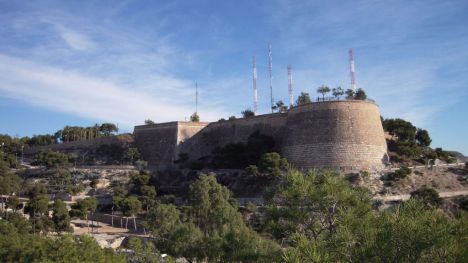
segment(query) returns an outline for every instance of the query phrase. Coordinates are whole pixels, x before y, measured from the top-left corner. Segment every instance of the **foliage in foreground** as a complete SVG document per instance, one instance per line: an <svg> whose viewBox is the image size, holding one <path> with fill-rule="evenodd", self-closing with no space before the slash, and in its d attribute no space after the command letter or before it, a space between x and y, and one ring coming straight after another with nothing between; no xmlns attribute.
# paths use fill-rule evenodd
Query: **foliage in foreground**
<svg viewBox="0 0 468 263"><path fill-rule="evenodd" d="M31 234L21 230L8 221L0 220L0 257L3 262L126 262L124 258L113 253L111 250L101 249L93 238L85 235L78 237L74 237L70 235L62 236L54 239L41 235Z"/></svg>
<svg viewBox="0 0 468 263"><path fill-rule="evenodd" d="M178 208L172 205L160 204L150 210L147 219L147 223L153 237L157 240L158 247L176 257L183 257L211 262L277 262L280 258L279 246L272 241L261 236L245 224L236 204L227 188L217 183L215 175L201 175L199 179L190 186L189 199L189 206Z"/></svg>
<svg viewBox="0 0 468 263"><path fill-rule="evenodd" d="M378 213L373 211L370 197L365 189L350 187L343 178L332 172L319 173L312 171L305 173L290 171L274 191L268 209L268 219L265 225L265 231L271 233L289 247L283 254L283 261L288 262L467 262L468 256L466 249L468 245L468 219L465 212L460 212L459 218L450 218L440 210L430 208L415 198L405 203Z"/></svg>

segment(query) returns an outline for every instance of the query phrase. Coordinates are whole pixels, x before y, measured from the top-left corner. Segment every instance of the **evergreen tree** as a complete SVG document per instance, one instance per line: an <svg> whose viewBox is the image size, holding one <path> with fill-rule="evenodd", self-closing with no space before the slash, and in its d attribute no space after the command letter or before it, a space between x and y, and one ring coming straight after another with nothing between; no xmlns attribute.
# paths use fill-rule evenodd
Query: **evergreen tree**
<svg viewBox="0 0 468 263"><path fill-rule="evenodd" d="M354 96L354 99L359 100L366 100L367 98L367 96L364 90L360 88L358 88Z"/></svg>
<svg viewBox="0 0 468 263"><path fill-rule="evenodd" d="M415 138L420 146L427 147L431 144L432 140L429 135L428 131L423 129L417 129L416 133Z"/></svg>
<svg viewBox="0 0 468 263"><path fill-rule="evenodd" d="M298 97L296 101L296 105L302 105L311 103L310 95L308 93L302 92L301 93Z"/></svg>
<svg viewBox="0 0 468 263"><path fill-rule="evenodd" d="M65 203L61 200L57 200L54 202L53 209L53 214L52 219L54 223L54 227L56 232L59 233L64 232L68 232L72 230L70 226L70 218L68 210Z"/></svg>
<svg viewBox="0 0 468 263"><path fill-rule="evenodd" d="M329 87L323 85L319 87L318 86L317 91L318 93L322 94L322 99L324 99L325 94L329 93L331 91Z"/></svg>
<svg viewBox="0 0 468 263"><path fill-rule="evenodd" d="M332 89L332 93L335 98L336 99L340 99L340 97L344 94L344 90L339 86L340 87L334 88Z"/></svg>

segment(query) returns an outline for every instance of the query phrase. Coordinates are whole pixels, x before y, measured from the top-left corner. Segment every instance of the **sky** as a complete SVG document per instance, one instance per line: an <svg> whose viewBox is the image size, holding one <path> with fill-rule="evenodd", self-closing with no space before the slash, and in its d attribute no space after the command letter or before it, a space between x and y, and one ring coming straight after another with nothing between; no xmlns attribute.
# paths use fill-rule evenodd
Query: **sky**
<svg viewBox="0 0 468 263"><path fill-rule="evenodd" d="M406 0L370 1L285 1L279 0L231 1L23 1L0 0L0 132L20 137L54 132L66 125L86 126L104 122L116 122L122 132L132 132L134 125L143 124L145 119L161 122L187 119L195 110L195 81L199 87L199 114L202 121L214 121L234 115L239 116L242 110L253 107L252 82L252 55L257 57L259 113L269 113L268 44L272 45L274 99L288 102L287 79L287 64L292 66L294 96L307 91L315 99L319 85L350 87L348 49L353 48L355 56L357 87L365 90L368 96L378 102L383 118L404 118L418 127L428 130L433 140L432 146L461 152L468 156L468 1L410 1Z"/></svg>

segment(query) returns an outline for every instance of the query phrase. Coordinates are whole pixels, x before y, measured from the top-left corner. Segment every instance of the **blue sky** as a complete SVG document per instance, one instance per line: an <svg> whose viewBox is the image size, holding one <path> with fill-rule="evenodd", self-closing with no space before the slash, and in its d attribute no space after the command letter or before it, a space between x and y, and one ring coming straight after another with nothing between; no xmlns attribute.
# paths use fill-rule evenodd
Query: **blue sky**
<svg viewBox="0 0 468 263"><path fill-rule="evenodd" d="M429 130L435 146L468 153L468 105L468 1L185 1L0 1L0 133L22 136L53 132L66 125L91 125L97 122L109 121L117 123L122 131L132 131L132 127L148 118L158 122L186 119L194 110L194 83L198 80L200 92L199 112L203 122L239 114L244 109L252 107L251 73L252 56L257 55L257 63L260 112L267 113L269 106L267 61L268 43L272 44L273 62L273 84L275 100L287 101L287 65L292 64L295 94L304 91L316 96L316 88L321 85L349 87L348 48L355 50L357 86L365 89L369 97L378 101L383 117L401 117Z"/></svg>

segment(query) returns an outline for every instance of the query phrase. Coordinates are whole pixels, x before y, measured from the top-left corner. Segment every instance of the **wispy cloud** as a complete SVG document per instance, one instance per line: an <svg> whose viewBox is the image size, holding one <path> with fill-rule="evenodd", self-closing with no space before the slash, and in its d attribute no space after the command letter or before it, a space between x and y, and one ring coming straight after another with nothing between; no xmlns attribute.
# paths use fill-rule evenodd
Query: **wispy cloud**
<svg viewBox="0 0 468 263"><path fill-rule="evenodd" d="M2 80L0 87L1 94L31 104L92 119L98 119L104 121L114 121L127 128L142 122L147 117L159 122L164 121L180 120L191 114L193 110L185 105L169 103L157 95L126 87L117 85L111 82L86 76L70 71L49 67L42 66L35 63L3 55L0 55L0 73ZM223 109L204 112L204 118L215 121ZM167 90L182 84L177 80L173 82L165 81L164 83ZM172 96L176 97L180 94L174 93Z"/></svg>
<svg viewBox="0 0 468 263"><path fill-rule="evenodd" d="M403 117L422 127L435 127L442 135L443 124L436 127L435 123L447 123L448 108L467 99L468 51L467 2L462 0L454 1L380 1L368 0L323 2L275 0L266 5L257 5L247 1L239 1L234 4L225 1L192 3L188 1L153 2L126 1L118 4L105 2L13 2L0 3L0 42L1 66L0 96L7 96L59 112L65 112L92 120L96 119L115 120L129 126L139 123L146 118L152 118L156 121L183 119L194 111L194 84L197 79L200 87L200 113L203 120L211 120L236 114L252 105L251 56L257 54L258 86L261 112L268 113L270 104L267 71L267 45L270 40L273 46L273 78L274 98L287 100L287 84L286 65L292 64L295 94L305 91L316 97L315 89L320 85L349 87L347 49L355 48L358 87L364 88L370 97L377 100L385 117ZM452 127L459 123L452 119Z"/></svg>
<svg viewBox="0 0 468 263"><path fill-rule="evenodd" d="M95 43L88 38L88 37L83 34L78 33L71 30L62 26L57 26L56 28L62 38L71 48L82 51L90 49L94 47Z"/></svg>

